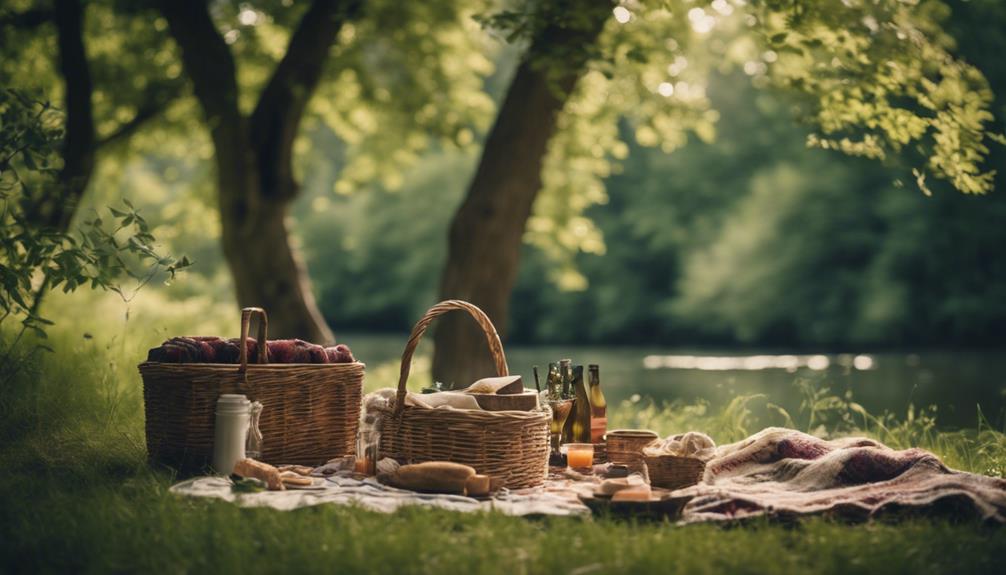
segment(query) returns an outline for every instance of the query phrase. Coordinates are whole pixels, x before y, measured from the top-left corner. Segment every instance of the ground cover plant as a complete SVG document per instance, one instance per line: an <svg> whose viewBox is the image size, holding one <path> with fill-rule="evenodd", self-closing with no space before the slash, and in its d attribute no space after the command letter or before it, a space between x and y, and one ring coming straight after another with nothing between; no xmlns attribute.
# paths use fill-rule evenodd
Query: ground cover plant
<svg viewBox="0 0 1006 575"><path fill-rule="evenodd" d="M81 333L78 327L54 326L49 341L57 351L13 374L5 367L0 395L0 510L0 572L211 571L270 572L297 567L297 571L405 573L596 573L619 572L688 573L783 573L806 572L975 573L996 572L1006 547L1006 531L973 522L920 517L854 525L819 518L781 526L762 521L735 527L628 522L611 519L519 519L490 513L468 515L412 508L389 516L354 508L327 506L288 512L240 508L224 502L182 499L167 492L176 479L170 471L148 466L144 455L141 386L134 366L146 348L186 319L183 311L162 305L155 321L149 306L131 310L130 319L107 332ZM804 394L803 409L790 415L756 408L767 398L741 396L722 408L699 403L660 405L644 399L615 407L611 424L651 427L663 433L686 429L703 429L722 442L744 436L767 423L786 423L822 434L866 433L896 447L918 445L934 451L953 467L1002 476L1006 471L1006 436L985 421L968 430L939 431L929 410L873 416L849 399L813 386L793 389ZM8 367L28 348L9 349L9 333L3 335ZM387 384L377 380L391 370L375 366L367 383L370 389ZM214 330L212 313L202 315L205 330Z"/></svg>

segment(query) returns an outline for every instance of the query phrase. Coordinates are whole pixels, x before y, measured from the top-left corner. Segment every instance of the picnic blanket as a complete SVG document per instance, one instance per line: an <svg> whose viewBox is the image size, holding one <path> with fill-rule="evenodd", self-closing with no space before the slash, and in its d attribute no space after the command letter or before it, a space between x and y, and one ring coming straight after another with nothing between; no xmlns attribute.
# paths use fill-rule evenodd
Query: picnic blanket
<svg viewBox="0 0 1006 575"><path fill-rule="evenodd" d="M245 507L267 507L284 511L324 504L355 505L373 511L390 513L406 506L418 506L438 508L462 512L495 511L509 515L526 516L554 515L559 516L590 516L590 511L577 498L577 489L571 486L572 481L554 478L541 487L517 492L504 491L486 500L457 495L418 493L381 484L373 478L360 478L349 473L342 473L323 478L322 488L307 490L289 489L285 491L235 492L231 479L220 476L198 477L181 482L170 489L174 493L187 496L217 498Z"/></svg>
<svg viewBox="0 0 1006 575"><path fill-rule="evenodd" d="M790 429L768 428L742 441L717 448L714 457L707 462L703 481L698 485L678 491L674 495L694 495L682 514L685 522L736 520L765 515L782 518L814 514L827 514L858 520L891 513L915 513L979 518L996 523L1006 522L1006 480L948 469L934 454L919 449L893 450L871 439L854 437L828 441Z"/></svg>
<svg viewBox="0 0 1006 575"><path fill-rule="evenodd" d="M693 496L682 512L681 522L735 521L764 516L783 519L806 515L827 514L856 521L894 512L907 512L981 518L992 523L1006 523L1006 481L1002 479L947 469L934 454L919 449L893 450L873 440L862 438L822 439L790 429L768 428L742 441L716 448L700 484L673 492L673 496ZM190 496L219 498L244 506L288 510L320 504L357 505L378 512L392 512L410 504L465 512L494 510L511 515L590 516L590 511L577 497L594 491L601 478L553 468L545 485L536 488L504 492L483 500L455 495L422 494L395 488L343 472L327 476L322 489L275 492L236 493L226 477L200 477L172 486L172 492Z"/></svg>

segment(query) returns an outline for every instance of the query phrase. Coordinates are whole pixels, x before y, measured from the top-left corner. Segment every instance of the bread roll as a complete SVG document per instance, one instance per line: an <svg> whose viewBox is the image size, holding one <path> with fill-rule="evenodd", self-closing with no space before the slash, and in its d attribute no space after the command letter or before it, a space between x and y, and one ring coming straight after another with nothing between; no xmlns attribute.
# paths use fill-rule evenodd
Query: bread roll
<svg viewBox="0 0 1006 575"><path fill-rule="evenodd" d="M466 485L466 491L467 495L477 497L487 496L490 492L490 476L477 474L467 478Z"/></svg>

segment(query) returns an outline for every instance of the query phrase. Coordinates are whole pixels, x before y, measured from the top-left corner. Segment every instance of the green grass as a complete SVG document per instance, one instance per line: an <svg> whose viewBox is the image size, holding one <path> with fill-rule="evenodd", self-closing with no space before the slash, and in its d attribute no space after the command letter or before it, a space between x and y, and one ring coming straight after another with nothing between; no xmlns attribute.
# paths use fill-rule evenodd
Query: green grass
<svg viewBox="0 0 1006 575"><path fill-rule="evenodd" d="M90 339L82 338L84 320L56 327L52 339L58 353L25 357L13 378L5 366L0 394L0 494L0 572L248 572L508 573L860 573L999 573L1006 548L1006 530L975 524L920 519L852 525L817 518L785 526L761 522L738 527L639 524L609 519L520 519L490 513L469 515L413 508L389 516L354 508L326 506L287 512L239 508L223 502L185 499L167 493L174 479L167 471L153 469L145 463L140 383L134 367L138 357L168 329L183 331L185 313L170 322L146 310L124 324L97 319ZM776 412L773 422L754 416L751 406L765 398L738 398L730 406L625 404L612 410L613 424L649 426L663 432L702 428L721 441L736 439L768 423L787 422L806 429L839 433L866 432L896 446L917 444L933 450L957 467L1003 475L1004 434L988 427L950 433L937 432L927 412L877 417L865 413L848 398L836 398L819 389L804 388L806 409L794 415Z"/></svg>

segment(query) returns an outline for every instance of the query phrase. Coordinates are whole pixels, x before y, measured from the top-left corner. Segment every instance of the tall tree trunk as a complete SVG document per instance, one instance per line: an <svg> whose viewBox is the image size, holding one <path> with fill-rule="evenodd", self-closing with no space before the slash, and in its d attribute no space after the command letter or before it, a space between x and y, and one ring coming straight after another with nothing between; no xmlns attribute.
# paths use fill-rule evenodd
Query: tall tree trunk
<svg viewBox="0 0 1006 575"><path fill-rule="evenodd" d="M320 343L334 340L314 300L305 267L291 245L286 220L289 203L297 196L298 186L292 174L292 148L305 108L319 81L329 51L343 23L358 13L361 0L314 0L291 37L288 49L266 86L250 118L243 117L239 108L235 63L232 54L209 15L205 0L162 0L161 8L182 51L183 62L205 114L215 149L224 252L234 279L239 304L265 307L270 314L270 332L277 337L304 337Z"/></svg>
<svg viewBox="0 0 1006 575"><path fill-rule="evenodd" d="M289 242L289 232L286 225L287 201L260 201L254 210L234 210L231 206L240 202L240 197L250 186L261 187L261 172L253 168L248 171L247 185L243 188L235 188L221 182L220 197L223 248L235 283L238 302L243 306L261 306L267 309L270 319L270 335L278 337L298 337L321 343L335 341L332 332L328 329L315 301L305 267Z"/></svg>
<svg viewBox="0 0 1006 575"><path fill-rule="evenodd" d="M38 213L28 216L42 225L64 231L68 228L80 200L90 180L94 170L96 146L92 104L93 85L83 41L83 9L80 0L57 0L52 16L57 29L57 40L59 51L59 69L65 80L64 110L66 115L66 132L62 153L64 164L59 173L59 191L39 200Z"/></svg>
<svg viewBox="0 0 1006 575"><path fill-rule="evenodd" d="M517 276L522 238L535 199L541 187L541 171L548 143L555 131L558 117L576 83L585 70L589 53L611 12L608 3L597 2L585 8L586 24L574 29L550 25L535 39L517 70L487 140L477 169L464 200L452 219L448 240L448 259L442 275L440 293L442 299L462 299L478 305L493 321L501 335L506 333L509 298ZM466 385L481 377L494 374L492 361L477 327L466 317L451 315L441 319L435 329L433 368L434 379L454 387ZM567 55L560 69L540 66L542 55Z"/></svg>

